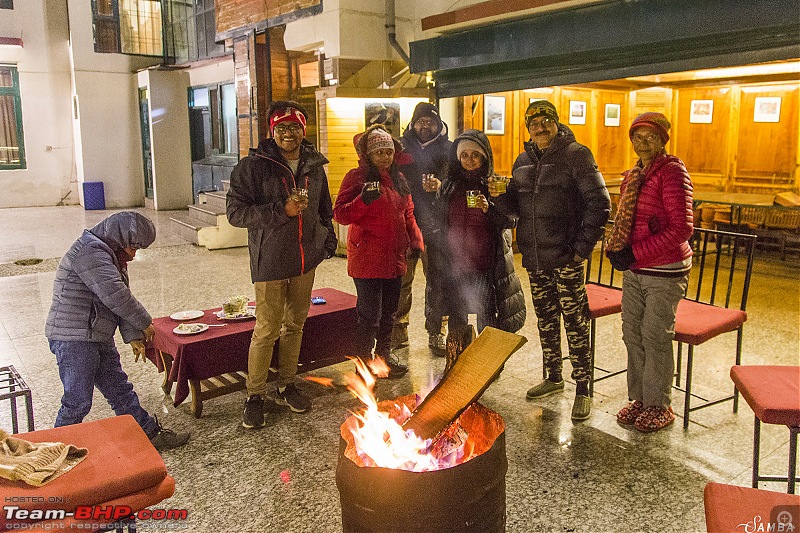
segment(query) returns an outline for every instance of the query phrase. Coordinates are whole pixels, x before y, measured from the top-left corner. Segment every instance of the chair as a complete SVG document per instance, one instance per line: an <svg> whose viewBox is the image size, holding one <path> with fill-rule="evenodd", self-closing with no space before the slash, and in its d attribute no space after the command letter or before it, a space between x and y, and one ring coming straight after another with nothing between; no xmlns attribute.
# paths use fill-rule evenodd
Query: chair
<svg viewBox="0 0 800 533"><path fill-rule="evenodd" d="M622 274L614 269L605 255L605 235L600 243L598 257L593 253L587 261L586 267L585 284L591 320L590 325L590 357L592 372L592 378L590 382L590 396L593 396L594 383L626 372L627 368L614 371L595 366L595 359L596 319L614 314L621 313L622 289ZM596 370L606 373L599 378L595 377ZM607 233L613 225L611 223L607 227Z"/></svg>
<svg viewBox="0 0 800 533"><path fill-rule="evenodd" d="M675 339L678 343L675 383L674 388L684 393L684 430L688 427L691 412L733 399L733 411L738 412L738 391L734 388L733 395L711 401L692 393L692 386L694 359L694 348L721 334L736 331L737 337L734 364L739 365L741 360L743 325L747 318L746 307L753 263L756 236L724 231L696 228L692 241L695 254L693 259L694 263L686 295L677 308L675 331ZM680 388L682 349L683 344L687 345L685 388ZM721 253L722 242L729 243L728 253ZM691 407L692 398L702 400L702 404Z"/></svg>
<svg viewBox="0 0 800 533"><path fill-rule="evenodd" d="M800 366L732 366L730 375L736 387L755 414L753 454L752 486L757 489L759 481L778 482L788 481L788 493L795 494L798 436L800 432ZM762 423L786 425L790 432L788 473L787 477L763 476L759 474L760 438L760 427Z"/></svg>
<svg viewBox="0 0 800 533"><path fill-rule="evenodd" d="M24 398L27 418L28 431L34 431L34 417L32 401L32 394L30 389L13 365L0 367L0 400L6 399L10 400L11 413L12 433L19 433L18 423L17 398L21 396Z"/></svg>
<svg viewBox="0 0 800 533"><path fill-rule="evenodd" d="M791 495L770 491L718 483L708 483L704 490L704 507L707 533L722 533L756 531L796 531L800 522L800 496ZM789 524L793 525L791 529L787 528Z"/></svg>
<svg viewBox="0 0 800 533"><path fill-rule="evenodd" d="M30 486L20 481L16 482L0 479L0 500L13 502L23 511L50 510L48 519L6 520L7 529L40 529L44 530L79 529L104 530L98 524L113 524L126 523L130 532L135 531L135 515L140 511L172 496L175 489L175 479L167 473L163 460L132 416L124 415L90 422L20 434L14 437L33 442L60 442L88 449L87 457L71 470L41 487ZM82 519L65 515L74 512L78 506L94 506L98 512L102 508L127 511L126 516L98 516L92 519Z"/></svg>

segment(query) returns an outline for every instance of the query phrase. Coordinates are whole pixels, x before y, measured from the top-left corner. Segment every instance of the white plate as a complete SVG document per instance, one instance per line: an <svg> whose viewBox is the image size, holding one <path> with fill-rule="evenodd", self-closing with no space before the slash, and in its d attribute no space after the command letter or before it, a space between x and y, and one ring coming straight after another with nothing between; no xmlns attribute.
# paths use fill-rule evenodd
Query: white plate
<svg viewBox="0 0 800 533"><path fill-rule="evenodd" d="M180 335L191 335L203 332L209 329L209 325L200 323L185 323L177 326L173 329L173 333Z"/></svg>
<svg viewBox="0 0 800 533"><path fill-rule="evenodd" d="M186 311L182 311L171 314L170 317L171 319L179 321L193 320L202 317L204 314L204 312L199 310L188 310Z"/></svg>
<svg viewBox="0 0 800 533"><path fill-rule="evenodd" d="M243 320L247 320L255 318L255 308L248 306L244 314L231 315L227 314L222 310L216 312L215 315L218 319L223 320L236 321Z"/></svg>

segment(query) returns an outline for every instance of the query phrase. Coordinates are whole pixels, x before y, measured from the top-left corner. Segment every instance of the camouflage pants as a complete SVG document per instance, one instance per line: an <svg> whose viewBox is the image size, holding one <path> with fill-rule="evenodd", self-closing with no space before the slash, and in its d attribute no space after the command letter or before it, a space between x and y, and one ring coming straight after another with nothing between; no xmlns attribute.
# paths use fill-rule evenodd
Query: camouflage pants
<svg viewBox="0 0 800 533"><path fill-rule="evenodd" d="M561 340L561 316L563 316L572 367L572 379L576 381L587 381L591 378L589 337L590 333L590 321L588 303L584 282L584 263L571 263L563 267L546 271L540 270L528 272L530 281L533 305L538 320L537 324L543 353L544 365L549 375L561 373L562 365Z"/></svg>

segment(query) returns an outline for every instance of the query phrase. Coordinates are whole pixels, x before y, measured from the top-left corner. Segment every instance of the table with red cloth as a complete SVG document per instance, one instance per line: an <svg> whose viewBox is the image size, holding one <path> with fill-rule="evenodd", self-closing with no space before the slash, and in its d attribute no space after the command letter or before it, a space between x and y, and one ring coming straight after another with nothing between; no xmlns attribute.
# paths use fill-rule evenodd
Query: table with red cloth
<svg viewBox="0 0 800 533"><path fill-rule="evenodd" d="M249 346L255 324L255 319L233 321L217 319L216 314L221 308L204 311L204 316L188 322L227 325L223 327L211 327L201 333L189 335L177 335L172 330L182 322L166 317L153 319L155 335L147 350L147 356L165 376L162 388L167 395L175 384L174 406L178 406L192 393L191 410L198 419L202 413L202 401L245 388ZM313 290L311 295L325 298L325 304L311 306L305 325L299 358L299 373L344 361L355 353L353 344L357 318L355 308L356 296L331 288ZM277 368L277 342L271 367Z"/></svg>

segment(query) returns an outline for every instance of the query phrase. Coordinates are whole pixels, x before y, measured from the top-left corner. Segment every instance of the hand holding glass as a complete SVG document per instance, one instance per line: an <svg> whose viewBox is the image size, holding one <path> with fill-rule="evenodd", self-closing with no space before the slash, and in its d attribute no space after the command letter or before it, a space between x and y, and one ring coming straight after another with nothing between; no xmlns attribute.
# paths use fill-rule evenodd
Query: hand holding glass
<svg viewBox="0 0 800 533"><path fill-rule="evenodd" d="M423 189L427 192L436 192L439 187L441 182L436 178L434 174L422 174L422 183Z"/></svg>
<svg viewBox="0 0 800 533"><path fill-rule="evenodd" d="M496 175L487 179L488 183L488 187L490 196L495 197L506 193L507 191L508 177Z"/></svg>
<svg viewBox="0 0 800 533"><path fill-rule="evenodd" d="M478 203L478 198L481 194L479 190L467 190L466 193L467 208L478 208L477 201Z"/></svg>
<svg viewBox="0 0 800 533"><path fill-rule="evenodd" d="M298 208L302 210L308 207L309 200L308 197L308 190L304 188L297 187L292 189L292 192L290 198L292 201L298 204Z"/></svg>

